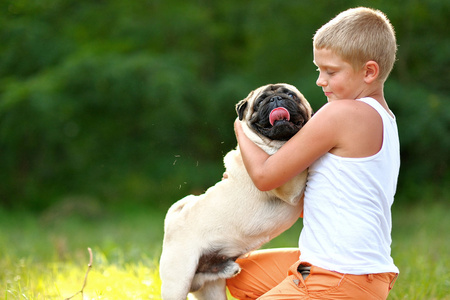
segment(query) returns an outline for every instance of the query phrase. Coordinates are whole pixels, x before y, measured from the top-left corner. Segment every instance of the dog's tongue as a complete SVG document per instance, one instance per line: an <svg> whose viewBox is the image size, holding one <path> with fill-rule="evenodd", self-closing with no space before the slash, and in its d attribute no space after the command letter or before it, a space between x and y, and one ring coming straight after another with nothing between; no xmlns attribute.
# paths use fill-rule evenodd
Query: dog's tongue
<svg viewBox="0 0 450 300"><path fill-rule="evenodd" d="M278 107L274 109L273 109L270 114L269 117L269 121L272 126L274 125L275 121L280 120L285 120L289 121L290 119L290 114L288 110L282 107Z"/></svg>

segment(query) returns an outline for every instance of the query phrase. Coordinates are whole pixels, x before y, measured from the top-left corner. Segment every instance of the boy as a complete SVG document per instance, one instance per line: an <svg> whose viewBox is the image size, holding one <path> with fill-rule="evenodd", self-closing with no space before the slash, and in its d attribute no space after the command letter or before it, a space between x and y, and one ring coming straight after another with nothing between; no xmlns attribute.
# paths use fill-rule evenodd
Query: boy
<svg viewBox="0 0 450 300"><path fill-rule="evenodd" d="M391 233L391 207L395 193L400 162L398 133L395 118L384 99L383 86L394 64L397 48L394 30L386 16L380 11L361 7L344 11L318 30L314 37L314 63L318 68L319 74L316 84L321 87L328 101L300 131L272 156L268 155L248 139L237 121L234 128L246 168L256 186L261 190L270 190L279 186L309 167L309 175L304 201L304 224L299 241L299 249L279 249L256 251L238 261L243 271L237 276L228 280L227 285L232 295L240 299L386 299L399 271L390 255Z"/></svg>

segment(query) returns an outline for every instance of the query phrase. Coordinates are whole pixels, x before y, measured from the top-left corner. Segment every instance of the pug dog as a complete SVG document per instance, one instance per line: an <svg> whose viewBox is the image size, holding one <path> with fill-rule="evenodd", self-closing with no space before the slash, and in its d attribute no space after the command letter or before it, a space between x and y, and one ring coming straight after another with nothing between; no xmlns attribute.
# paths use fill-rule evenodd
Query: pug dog
<svg viewBox="0 0 450 300"><path fill-rule="evenodd" d="M246 171L238 146L223 157L227 178L218 182L203 194L198 196L190 195L173 204L168 211L165 218L163 247L160 259L160 277L162 281L161 291L163 300L185 300L190 292L196 299L209 300L226 300L226 279L235 276L241 271L235 260L253 250L257 249L292 226L300 216L303 208L303 192L306 184L307 170L298 175L282 186L270 191L263 192L257 189ZM236 110L245 134L268 154L273 154L288 140L297 133L311 117L312 110L306 99L294 86L282 83L265 85L253 91L236 105Z"/></svg>

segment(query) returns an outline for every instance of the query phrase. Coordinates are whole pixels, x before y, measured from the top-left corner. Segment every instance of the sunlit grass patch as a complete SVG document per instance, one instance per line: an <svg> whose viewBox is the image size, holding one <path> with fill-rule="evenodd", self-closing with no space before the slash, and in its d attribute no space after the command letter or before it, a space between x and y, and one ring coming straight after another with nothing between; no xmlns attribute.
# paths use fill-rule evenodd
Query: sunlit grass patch
<svg viewBox="0 0 450 300"><path fill-rule="evenodd" d="M3 274L5 285L5 299L67 299L82 289L87 269L87 258L85 265L72 262L34 263L30 260L21 259L18 262L10 259L2 259L2 266L9 270ZM92 267L87 277L87 283L83 290L83 299L160 299L160 281L157 270L157 261L144 260L139 262L119 265L109 263L101 252L94 251L94 259ZM77 295L72 299L82 299L81 295Z"/></svg>
<svg viewBox="0 0 450 300"><path fill-rule="evenodd" d="M157 267L161 244L163 215L142 209L127 212L109 213L95 219L88 219L77 216L71 216L49 222L31 214L22 212L8 213L0 210L0 282L0 299L64 299L73 295L82 288L89 261L88 246L93 249L93 263L87 279L87 284L84 290L84 299L160 299L160 284ZM80 294L72 299L82 299Z"/></svg>

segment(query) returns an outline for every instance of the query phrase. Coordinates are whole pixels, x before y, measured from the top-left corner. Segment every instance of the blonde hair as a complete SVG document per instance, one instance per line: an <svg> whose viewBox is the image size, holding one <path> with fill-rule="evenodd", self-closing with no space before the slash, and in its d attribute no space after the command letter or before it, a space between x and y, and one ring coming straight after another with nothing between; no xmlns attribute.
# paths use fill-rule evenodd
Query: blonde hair
<svg viewBox="0 0 450 300"><path fill-rule="evenodd" d="M315 49L321 49L325 48L333 51L343 59L352 65L355 70L359 70L370 60L377 62L379 66L379 75L378 79L384 82L387 78L393 67L396 57L397 46L394 29L385 14L378 10L362 7L349 9L341 13L320 28L314 36L313 44Z"/></svg>

